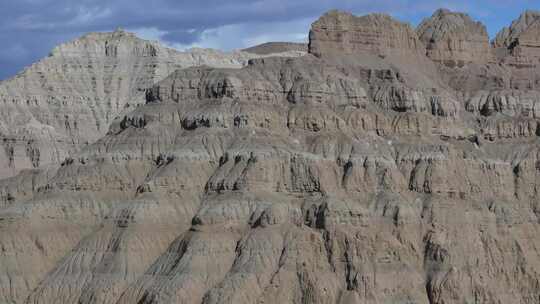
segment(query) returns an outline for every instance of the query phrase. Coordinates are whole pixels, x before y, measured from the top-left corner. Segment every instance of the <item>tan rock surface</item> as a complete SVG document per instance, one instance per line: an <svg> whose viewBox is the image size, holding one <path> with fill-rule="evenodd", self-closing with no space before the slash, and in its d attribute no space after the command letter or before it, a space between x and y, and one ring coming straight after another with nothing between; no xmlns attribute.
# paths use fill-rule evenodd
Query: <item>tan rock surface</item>
<svg viewBox="0 0 540 304"><path fill-rule="evenodd" d="M536 65L540 62L540 12L529 10L520 15L518 19L513 21L511 25L502 29L497 35L493 42L493 45L499 54L499 56L504 56L505 61L509 64L521 67L528 67Z"/></svg>
<svg viewBox="0 0 540 304"><path fill-rule="evenodd" d="M147 90L144 104L119 114L105 135L64 160L61 165L23 171L17 176L0 181L0 301L20 303L324 303L338 304L361 303L536 303L539 297L540 263L538 172L540 157L537 105L539 89L527 81L527 75L540 75L535 67L519 68L512 64L471 62L450 66L429 60L410 27L380 15L360 17L332 11L313 24L310 49L316 53L294 58L277 57L253 59L243 69L196 67L177 70ZM364 39L332 46L337 30ZM378 42L361 46L373 32ZM385 38L402 36L406 39L390 44ZM333 21L356 25L345 28Z"/></svg>
<svg viewBox="0 0 540 304"><path fill-rule="evenodd" d="M519 18L513 21L511 25L502 29L496 36L492 44L496 47L510 47L514 44L521 34L527 31L530 26L534 24L540 20L540 11L527 10L519 16Z"/></svg>
<svg viewBox="0 0 540 304"><path fill-rule="evenodd" d="M324 15L312 25L310 35L309 52L317 56L327 55L334 53L355 53L367 51L382 55L395 51L404 52L410 51L415 52L422 50L424 47L418 38L414 30L410 25L402 23L385 14L372 14L360 17L355 16L349 13L333 10Z"/></svg>
<svg viewBox="0 0 540 304"><path fill-rule="evenodd" d="M30 169L59 163L83 147L94 142L105 135L111 122L121 113L130 111L135 107L144 102L145 90L177 69L192 66L205 65L219 67L239 68L247 64L248 60L256 57L277 55L282 56L302 56L303 52L285 50L279 54L272 53L261 55L237 51L229 53L208 49L192 49L186 52L180 52L163 46L158 43L137 38L134 34L119 30L112 33L92 33L70 42L61 45L52 50L50 56L32 65L11 79L0 82L0 134L2 145L0 152L0 179L17 174L22 169Z"/></svg>
<svg viewBox="0 0 540 304"><path fill-rule="evenodd" d="M457 65L462 66L467 63L473 62L484 63L491 60L491 53L488 35L485 26L478 22L473 21L467 14L452 12L445 9L440 9L435 12L432 17L423 20L416 30L419 38L426 46L426 55L434 61L441 62L447 65Z"/></svg>

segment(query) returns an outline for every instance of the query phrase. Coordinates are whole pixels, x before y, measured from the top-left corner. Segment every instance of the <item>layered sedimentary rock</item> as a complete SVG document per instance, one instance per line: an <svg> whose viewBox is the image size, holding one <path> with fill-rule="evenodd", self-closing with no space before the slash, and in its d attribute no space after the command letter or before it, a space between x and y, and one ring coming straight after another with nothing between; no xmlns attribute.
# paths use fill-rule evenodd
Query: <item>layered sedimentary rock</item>
<svg viewBox="0 0 540 304"><path fill-rule="evenodd" d="M426 47L426 55L431 59L437 62L441 62L447 65L455 65L462 66L467 63L474 62L485 63L491 59L491 53L488 35L485 27L479 22L475 22L467 14L452 12L445 9L440 9L435 12L431 18L427 18L420 24L416 30L419 38Z"/></svg>
<svg viewBox="0 0 540 304"><path fill-rule="evenodd" d="M500 55L506 56L505 60L510 64L520 66L525 66L536 65L540 63L540 12L536 11L526 11L508 27L503 28L497 35L493 42L493 45Z"/></svg>
<svg viewBox="0 0 540 304"><path fill-rule="evenodd" d="M402 23L385 14L372 14L360 17L355 16L351 14L335 10L327 13L313 24L310 33L309 52L317 56L341 53L348 53L352 54L366 51L381 55L394 52L417 52L424 49L414 30L410 25Z"/></svg>
<svg viewBox="0 0 540 304"><path fill-rule="evenodd" d="M521 14L518 19L514 20L511 25L502 29L496 36L492 44L496 47L511 47L518 40L520 35L528 30L530 26L536 23L540 20L540 12L536 11L528 10Z"/></svg>
<svg viewBox="0 0 540 304"><path fill-rule="evenodd" d="M540 127L536 104L540 93L535 86L527 88L524 75L540 75L536 70L498 63L463 62L463 66L430 61L423 48L411 51L410 44L370 44L366 37L395 37L395 29L409 27L387 17L379 29L343 26L354 20L379 20L380 15L359 17L332 11L313 24L310 47L314 54L291 58L275 57L254 59L241 69L197 67L176 70L146 91L144 104L119 114L102 137L62 161L60 167L38 168L0 181L0 301L20 303L319 303L338 304L361 303L535 303L539 297L540 263L538 176ZM323 37L336 37L336 27L368 44L345 49L341 40L334 46ZM441 28L444 17L430 21L432 28ZM405 61L399 53L412 55ZM426 63L419 67L410 62Z"/></svg>
<svg viewBox="0 0 540 304"><path fill-rule="evenodd" d="M245 65L249 59L262 56L243 52L226 53L208 49L193 49L186 52L180 52L163 46L158 43L137 38L134 34L120 30L110 33L91 33L73 41L56 47L48 57L31 66L16 76L0 83L0 134L2 145L0 152L0 178L14 175L22 169L29 169L58 164L68 156L105 135L110 124L116 116L144 102L145 90L177 69L185 67L205 65L217 67L239 68ZM304 54L300 51L294 52L282 51L281 56L300 56Z"/></svg>

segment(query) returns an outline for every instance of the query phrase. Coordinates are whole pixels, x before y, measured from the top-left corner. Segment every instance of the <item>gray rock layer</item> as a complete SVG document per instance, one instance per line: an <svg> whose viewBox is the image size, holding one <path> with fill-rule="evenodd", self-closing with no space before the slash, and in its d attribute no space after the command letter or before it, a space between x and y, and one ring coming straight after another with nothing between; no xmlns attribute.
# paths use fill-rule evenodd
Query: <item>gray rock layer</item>
<svg viewBox="0 0 540 304"><path fill-rule="evenodd" d="M71 155L105 135L112 121L121 113L128 112L144 102L146 89L179 68L204 65L227 68L239 68L247 64L249 59L268 55L260 55L236 51L228 53L207 49L193 49L186 52L181 52L162 46L156 42L139 39L133 34L119 30L112 33L92 33L75 40L56 47L48 57L31 66L13 78L0 83L0 140L2 144L0 151L0 178L16 175L20 170L58 164ZM286 56L299 56L304 53L297 51L284 51L277 55Z"/></svg>
<svg viewBox="0 0 540 304"><path fill-rule="evenodd" d="M538 65L517 65L507 58L496 62L464 61L462 66L429 59L415 31L386 16L359 17L332 11L313 24L309 55L292 58L277 57L253 59L243 68L192 67L177 70L146 90L144 103L121 113L111 121L107 133L55 166L39 167L0 181L0 303L206 303L419 303L431 304L494 303L536 303L540 297L539 177L540 149ZM448 19L437 17L425 23L425 33L447 26ZM475 40L474 38L433 34L431 39ZM446 50L440 56L466 56Z"/></svg>

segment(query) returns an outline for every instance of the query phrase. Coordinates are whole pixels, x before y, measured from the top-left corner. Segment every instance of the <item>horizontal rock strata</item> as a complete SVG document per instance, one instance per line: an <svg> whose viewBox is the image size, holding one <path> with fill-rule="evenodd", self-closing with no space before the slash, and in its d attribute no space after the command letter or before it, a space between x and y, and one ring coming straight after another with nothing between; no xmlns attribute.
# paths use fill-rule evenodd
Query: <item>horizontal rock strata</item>
<svg viewBox="0 0 540 304"><path fill-rule="evenodd" d="M466 14L452 12L448 10L441 9L435 12L431 18L426 19L418 26L417 31L419 39L423 42L426 47L426 55L433 60L448 65L455 65L462 66L467 63L474 62L484 63L491 60L491 53L488 35L485 27L479 22L475 22Z"/></svg>
<svg viewBox="0 0 540 304"><path fill-rule="evenodd" d="M0 178L16 175L21 169L31 169L60 163L67 157L105 135L111 122L121 113L128 112L144 102L146 89L180 68L205 65L217 67L239 68L247 64L250 58L273 55L272 53L260 55L242 52L227 53L208 49L193 49L186 52L180 52L163 46L158 43L137 38L134 34L119 30L111 33L91 33L73 41L61 45L52 50L50 56L32 65L13 78L0 82L0 140L2 144L0 151ZM304 52L283 50L279 56L302 56Z"/></svg>
<svg viewBox="0 0 540 304"><path fill-rule="evenodd" d="M372 15L360 17L332 10L313 24L308 55L297 57L254 58L240 69L195 66L176 70L144 90L144 100L111 116L106 132L55 165L40 165L0 181L0 303L155 303L311 303L338 304L361 303L535 303L540 298L539 203L540 126L538 108L540 71L533 59L520 66L515 53L494 54L491 58L476 56L486 48L483 27L465 15L439 10L417 30L384 15ZM105 46L105 53L118 58L153 56L155 48ZM502 37L487 49L505 48ZM133 77L151 77L139 70ZM36 155L30 144L28 155Z"/></svg>

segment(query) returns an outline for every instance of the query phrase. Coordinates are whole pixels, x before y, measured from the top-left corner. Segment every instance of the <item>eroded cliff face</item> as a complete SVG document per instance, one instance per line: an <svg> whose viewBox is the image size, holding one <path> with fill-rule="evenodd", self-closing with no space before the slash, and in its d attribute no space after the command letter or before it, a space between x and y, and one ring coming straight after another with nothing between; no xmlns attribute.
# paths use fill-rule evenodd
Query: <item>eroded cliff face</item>
<svg viewBox="0 0 540 304"><path fill-rule="evenodd" d="M504 27L496 36L492 44L496 47L511 47L520 37L524 32L528 31L531 26L540 20L540 12L531 10L527 10L519 16L519 18L513 21L509 27Z"/></svg>
<svg viewBox="0 0 540 304"><path fill-rule="evenodd" d="M536 65L518 66L500 61L496 63L463 60L463 64L447 65L447 58L465 58L464 50L441 50L442 60L430 60L414 30L386 16L355 17L334 10L313 24L310 45L311 54L302 57L253 59L242 69L195 67L177 70L145 92L145 103L113 120L106 135L64 160L58 168L34 169L1 181L0 238L0 301L20 303L232 303L536 303L539 297L540 261L538 174L540 155L537 103L540 93L528 75L539 75ZM436 14L423 25L422 31L434 33L466 17L446 19ZM439 39L474 41L474 37L432 34L432 44L443 46ZM375 42L382 37L394 37L406 33L404 43ZM363 20L382 20L381 27L364 29ZM329 41L353 35L354 40Z"/></svg>
<svg viewBox="0 0 540 304"><path fill-rule="evenodd" d="M111 33L92 33L70 42L61 45L52 50L50 56L34 64L14 77L0 83L0 140L2 144L0 151L0 178L16 175L20 170L58 165L66 158L105 135L111 122L121 113L128 112L144 102L146 89L180 68L205 65L216 67L239 68L247 64L249 59L273 54L260 55L243 52L226 53L208 49L193 49L186 52L180 52L163 46L158 43L137 38L134 34L119 30ZM279 56L302 56L302 51L285 51Z"/></svg>
<svg viewBox="0 0 540 304"><path fill-rule="evenodd" d="M526 11L508 27L502 29L497 35L493 42L493 45L499 54L506 55L505 61L508 64L521 67L526 67L535 66L539 63L540 59L540 12L536 11Z"/></svg>
<svg viewBox="0 0 540 304"><path fill-rule="evenodd" d="M432 17L424 20L418 27L416 31L420 39L426 47L426 55L431 59L437 62L452 66L455 65L461 66L472 62L485 63L491 60L491 52L488 35L485 26L478 22L473 21L467 14L452 12L445 9L440 9L435 12Z"/></svg>
<svg viewBox="0 0 540 304"><path fill-rule="evenodd" d="M416 35L413 28L410 25L402 23L385 14L374 14L358 17L348 13L334 10L327 13L313 24L310 33L309 52L317 56L335 54L347 53L352 54L365 51L371 51L379 55L383 55L394 52L417 52L424 49L424 47Z"/></svg>

